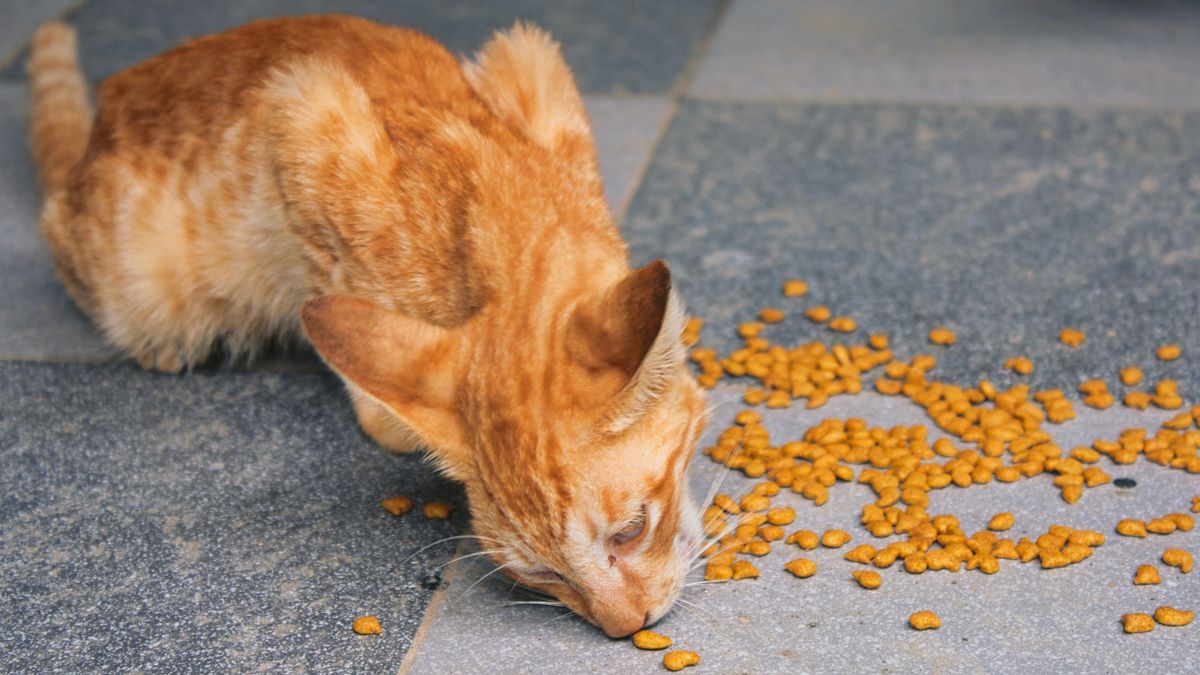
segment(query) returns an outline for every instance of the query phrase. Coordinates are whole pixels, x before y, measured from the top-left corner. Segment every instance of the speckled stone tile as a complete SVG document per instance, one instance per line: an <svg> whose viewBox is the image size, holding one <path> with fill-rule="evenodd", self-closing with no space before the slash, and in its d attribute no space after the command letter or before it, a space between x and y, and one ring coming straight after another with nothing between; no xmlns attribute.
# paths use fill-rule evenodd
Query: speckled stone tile
<svg viewBox="0 0 1200 675"><path fill-rule="evenodd" d="M1153 563L1167 545L1197 550L1200 530L1141 540L1118 537L1111 531L1118 518L1154 516L1187 509L1191 495L1200 494L1198 477L1143 462L1125 467L1103 466L1115 477L1134 477L1137 487L1122 490L1110 484L1089 490L1073 507L1060 500L1049 475L1016 483L945 489L934 493L929 513L956 513L969 533L982 528L994 513L1011 509L1017 522L1005 537L1038 536L1054 523L1106 532L1109 540L1083 563L1052 571L1005 560L995 576L976 572L908 574L898 567L882 570L883 586L874 592L859 588L849 574L862 566L841 559L850 546L874 540L858 524L861 507L875 496L857 483L834 486L828 503L820 508L785 490L772 504L795 506L798 518L786 530L839 528L850 532L855 540L841 550L819 549L809 552L777 542L769 555L754 562L762 574L758 580L691 586L682 596L697 607L672 611L655 629L675 639L672 647L697 651L703 659L696 673L942 672L947 673L1111 672L1194 672L1200 632L1160 627L1148 635L1123 635L1119 615L1167 604L1182 607L1200 606L1200 580L1162 566L1162 585L1135 587L1130 583L1137 564ZM491 567L477 558L454 571L442 603L412 661L411 673L566 673L661 672L661 653L638 651L628 641L609 640L599 630L555 607L504 604L529 598L494 575L468 591ZM906 400L867 394L837 398L820 410L767 411L764 420L775 441L794 439L823 418L860 416L873 425L928 423L922 411ZM1063 448L1113 434L1128 425L1158 425L1166 416L1163 412L1083 411L1078 420L1052 430ZM703 496L721 473L718 465L698 454L692 465L692 489ZM944 620L941 630L919 633L906 626L909 614L928 608ZM807 557L819 565L816 576L800 581L781 567L795 557ZM721 493L744 495L754 482L735 472L722 479ZM727 424L735 408L720 409L701 446ZM725 385L712 394L715 402L737 396L738 390Z"/></svg>
<svg viewBox="0 0 1200 675"><path fill-rule="evenodd" d="M196 3L179 3L172 0L91 0L66 18L79 29L82 68L90 79L97 80L165 50L183 39L213 33L263 17L338 12L423 30L441 41L457 54L473 54L495 30L510 27L516 19L531 20L550 31L562 43L564 56L574 70L582 90L591 93L666 93L672 86L713 17L718 0L665 0L650 3L627 0L609 2L524 0L500 3L477 0L220 0ZM5 79L23 79L23 58L4 70Z"/></svg>
<svg viewBox="0 0 1200 675"><path fill-rule="evenodd" d="M466 519L460 490L440 478L417 456L392 456L373 446L358 430L341 386L331 375L207 374L173 377L144 373L131 367L0 363L0 595L0 672L250 672L255 670L330 672L388 672L398 667L432 595L421 579L452 553L450 542L413 556L421 546L461 531ZM459 503L460 511L449 521L428 521L415 512L396 519L378 506L379 500L394 494ZM349 627L359 614L378 614L385 630L381 636L357 637Z"/></svg>
<svg viewBox="0 0 1200 675"><path fill-rule="evenodd" d="M643 171L650 160L658 134L670 110L671 102L665 97L632 98L628 97L593 97L586 97L585 102L595 138L609 206L615 217L619 217L633 196Z"/></svg>
<svg viewBox="0 0 1200 675"><path fill-rule="evenodd" d="M0 166L0 287L5 289L0 295L0 359L25 358L66 359L101 359L110 357L112 353L88 320L74 305L55 277L50 257L41 239L39 227L40 197L28 149L25 118L27 102L24 84L0 84L0 155L7 159Z"/></svg>
<svg viewBox="0 0 1200 675"><path fill-rule="evenodd" d="M1200 60L1200 6L1181 0L1128 3L1069 0L1048 3L1019 0L966 0L950 3L933 0L843 0L799 3L788 0L759 0L733 2L691 87L692 94L709 98L793 98L850 99L1176 107L1200 106L1200 88L1196 87L1195 66Z"/></svg>
<svg viewBox="0 0 1200 675"><path fill-rule="evenodd" d="M790 344L811 340L864 342L866 332L890 332L898 354L935 353L940 361L935 375L965 385L987 376L1002 384L1014 381L1003 369L1004 360L1023 353L1035 362L1034 385L1073 388L1085 378L1104 377L1120 395L1115 372L1123 365L1141 365L1151 382L1165 376L1176 379L1185 398L1200 401L1200 155L1200 114L889 104L803 105L689 102L681 106L630 209L624 229L639 263L661 256L667 259L691 311L710 322L702 341L725 351L741 344L732 328L766 306L782 307L789 318L765 333L773 343ZM819 302L856 319L860 331L845 337L803 319L802 310ZM941 324L958 331L958 344L947 349L928 344L927 331ZM805 298L783 299L779 287L790 276L808 280L811 291ZM1057 342L1060 329L1069 325L1084 330L1089 339L1076 350ZM1154 358L1155 346L1169 342L1182 344L1184 358L1165 364Z"/></svg>

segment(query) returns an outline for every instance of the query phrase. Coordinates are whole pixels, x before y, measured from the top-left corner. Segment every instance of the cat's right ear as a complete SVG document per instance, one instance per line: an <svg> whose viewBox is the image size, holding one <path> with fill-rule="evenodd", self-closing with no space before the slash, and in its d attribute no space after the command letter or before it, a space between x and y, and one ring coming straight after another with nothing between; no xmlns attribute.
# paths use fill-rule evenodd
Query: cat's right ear
<svg viewBox="0 0 1200 675"><path fill-rule="evenodd" d="M393 412L419 436L426 445L444 455L459 453L466 447L464 428L454 411L457 392L458 362L462 341L459 331L444 329L350 295L334 295L307 300L301 311L302 326L307 337L325 362L346 381Z"/></svg>
<svg viewBox="0 0 1200 675"><path fill-rule="evenodd" d="M558 44L543 30L531 24L518 21L510 30L497 32L484 46L474 59L463 64L464 73L472 88L492 113L537 145L569 159L577 170L590 176L598 177L598 166L591 128L582 98Z"/></svg>

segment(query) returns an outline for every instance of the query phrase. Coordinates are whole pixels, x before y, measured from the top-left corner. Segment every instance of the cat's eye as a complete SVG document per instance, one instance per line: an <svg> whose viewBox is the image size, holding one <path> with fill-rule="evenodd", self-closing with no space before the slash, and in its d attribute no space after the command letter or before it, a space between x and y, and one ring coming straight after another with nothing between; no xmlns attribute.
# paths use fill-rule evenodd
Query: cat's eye
<svg viewBox="0 0 1200 675"><path fill-rule="evenodd" d="M647 521L644 505L642 511L639 517L625 526L624 528L610 537L610 542L617 546L621 546L626 545L640 538L646 529Z"/></svg>

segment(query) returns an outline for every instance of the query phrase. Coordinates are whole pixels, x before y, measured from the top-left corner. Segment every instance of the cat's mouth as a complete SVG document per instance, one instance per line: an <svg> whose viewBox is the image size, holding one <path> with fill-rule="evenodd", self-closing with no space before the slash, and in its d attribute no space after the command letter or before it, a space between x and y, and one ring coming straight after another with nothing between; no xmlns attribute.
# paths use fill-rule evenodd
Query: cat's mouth
<svg viewBox="0 0 1200 675"><path fill-rule="evenodd" d="M504 571L517 582L535 591L555 597L565 607L599 628L610 638L621 639L660 619L669 609L669 604L658 610L650 609L643 598L629 597L627 593L586 593L575 583L559 575L552 573L554 578L541 574L528 575L507 569Z"/></svg>

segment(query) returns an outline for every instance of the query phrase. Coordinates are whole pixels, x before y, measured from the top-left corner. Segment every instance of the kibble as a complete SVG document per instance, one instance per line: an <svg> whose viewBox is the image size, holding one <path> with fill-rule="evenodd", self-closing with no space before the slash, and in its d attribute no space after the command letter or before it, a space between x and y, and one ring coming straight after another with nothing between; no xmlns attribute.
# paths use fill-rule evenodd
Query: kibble
<svg viewBox="0 0 1200 675"><path fill-rule="evenodd" d="M700 655L694 651L676 650L664 654L663 659L663 664L666 669L673 672L682 670L687 667L699 664L701 659Z"/></svg>
<svg viewBox="0 0 1200 675"><path fill-rule="evenodd" d="M1158 570L1152 565L1140 565L1137 569L1133 580L1134 585L1152 585L1159 584L1161 580Z"/></svg>
<svg viewBox="0 0 1200 675"><path fill-rule="evenodd" d="M424 505L423 510L423 515L428 519L433 519L444 520L450 518L454 509L452 505L442 502L431 502Z"/></svg>
<svg viewBox="0 0 1200 675"><path fill-rule="evenodd" d="M673 642L671 638L654 632L649 630L640 630L633 635L632 639L633 643L637 648L645 650L660 650L670 646Z"/></svg>
<svg viewBox="0 0 1200 675"><path fill-rule="evenodd" d="M765 308L760 311L758 317L762 322L770 324L773 323L778 323L784 320L785 316L784 312L780 309L776 308Z"/></svg>
<svg viewBox="0 0 1200 675"><path fill-rule="evenodd" d="M800 297L808 293L808 286L805 281L797 279L790 279L785 282L783 288L783 294L787 297Z"/></svg>
<svg viewBox="0 0 1200 675"><path fill-rule="evenodd" d="M1010 512L1005 512L994 515L990 520L987 527L991 530L996 531L1005 531L1011 528L1014 523L1014 515Z"/></svg>
<svg viewBox="0 0 1200 675"><path fill-rule="evenodd" d="M1181 347L1177 344L1165 344L1156 349L1156 355L1159 360L1166 361L1172 361L1179 358L1181 354Z"/></svg>
<svg viewBox="0 0 1200 675"><path fill-rule="evenodd" d="M1085 342L1086 336L1084 332L1073 328L1063 328L1059 335L1059 340L1064 344L1072 348L1077 348Z"/></svg>
<svg viewBox="0 0 1200 675"><path fill-rule="evenodd" d="M805 317L814 322L819 323L829 321L832 314L830 309L826 306L822 305L817 305L812 307L811 307L804 312Z"/></svg>
<svg viewBox="0 0 1200 675"><path fill-rule="evenodd" d="M784 565L785 569L795 576L801 578L805 578L813 576L817 570L816 562L803 558L798 558L788 562Z"/></svg>
<svg viewBox="0 0 1200 675"><path fill-rule="evenodd" d="M732 569L732 580L740 580L750 578L759 578L759 571L754 565L747 561L739 560L734 562Z"/></svg>
<svg viewBox="0 0 1200 675"><path fill-rule="evenodd" d="M842 530L831 529L826 531L821 537L820 544L828 548L838 548L849 542L852 538L850 534Z"/></svg>
<svg viewBox="0 0 1200 675"><path fill-rule="evenodd" d="M1194 611L1181 610L1167 606L1160 606L1155 610L1154 619L1160 624L1166 626L1183 626L1191 623L1194 617Z"/></svg>
<svg viewBox="0 0 1200 675"><path fill-rule="evenodd" d="M876 572L868 570L860 570L852 572L853 578L858 582L861 587L871 590L879 588L882 582L881 576Z"/></svg>
<svg viewBox="0 0 1200 675"><path fill-rule="evenodd" d="M1134 519L1122 519L1116 526L1117 533L1123 536L1145 538L1148 534L1147 527L1145 521Z"/></svg>
<svg viewBox="0 0 1200 675"><path fill-rule="evenodd" d="M413 502L410 497L397 495L380 501L380 506L393 515L398 517L412 510L413 506Z"/></svg>
<svg viewBox="0 0 1200 675"><path fill-rule="evenodd" d="M1190 573L1193 567L1194 561L1192 556L1188 551L1178 548L1168 548L1163 553L1161 557L1162 561L1169 566L1178 568L1183 573Z"/></svg>
<svg viewBox="0 0 1200 675"><path fill-rule="evenodd" d="M910 615L909 620L910 626L917 630L922 630L937 629L941 627L941 620L934 612L927 611L919 611Z"/></svg>
<svg viewBox="0 0 1200 675"><path fill-rule="evenodd" d="M381 634L382 631L380 622L377 616L360 616L353 621L352 630L359 635L372 635Z"/></svg>
<svg viewBox="0 0 1200 675"><path fill-rule="evenodd" d="M933 344L943 346L950 346L956 343L956 334L948 328L942 327L938 327L930 331L929 336L929 341Z"/></svg>
<svg viewBox="0 0 1200 675"><path fill-rule="evenodd" d="M1153 630L1155 623L1153 619L1149 614L1141 613L1129 613L1122 616L1123 626L1125 633L1143 633Z"/></svg>

